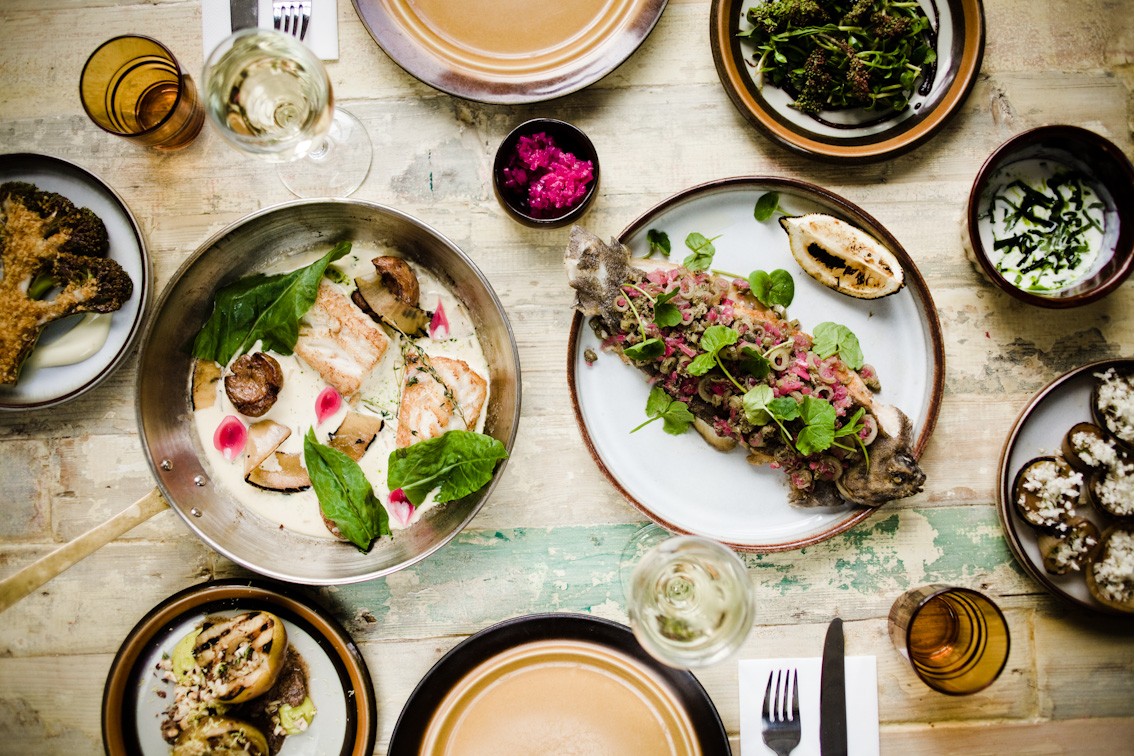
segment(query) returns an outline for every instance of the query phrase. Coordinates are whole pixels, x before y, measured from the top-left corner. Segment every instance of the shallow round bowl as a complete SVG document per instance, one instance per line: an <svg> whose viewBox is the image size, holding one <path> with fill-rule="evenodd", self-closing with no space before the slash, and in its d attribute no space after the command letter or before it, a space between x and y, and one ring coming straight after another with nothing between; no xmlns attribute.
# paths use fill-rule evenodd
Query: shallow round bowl
<svg viewBox="0 0 1134 756"><path fill-rule="evenodd" d="M1029 130L1010 139L991 154L978 173L971 190L963 223L962 240L968 255L990 281L1016 299L1032 305L1050 308L1066 308L1084 305L1102 298L1121 285L1130 272L1134 256L1134 168L1121 150L1111 142L1095 133L1075 126L1053 125ZM1014 163L1032 159L1043 159L1080 172L1105 204L1105 230L1099 260L1084 278L1056 291L1041 293L1021 290L997 271L981 239L979 220L986 207L984 196L990 182L1000 170Z"/></svg>
<svg viewBox="0 0 1134 756"><path fill-rule="evenodd" d="M491 390L484 431L512 449L520 411L520 365L514 337L504 309L484 276L458 247L424 223L389 207L358 200L301 200L267 208L233 224L204 243L182 266L164 291L143 340L137 383L137 416L143 447L160 488L172 507L204 542L231 560L261 574L292 582L316 585L351 583L385 575L420 561L453 538L472 519L491 493L505 468L502 462L491 482L476 493L429 510L418 523L387 538L379 539L365 555L350 544L295 534L246 511L222 488L215 485L192 422L189 386L193 360L188 347L211 311L216 290L269 264L317 247L326 248L342 241L390 246L439 277L468 309L489 364Z"/></svg>

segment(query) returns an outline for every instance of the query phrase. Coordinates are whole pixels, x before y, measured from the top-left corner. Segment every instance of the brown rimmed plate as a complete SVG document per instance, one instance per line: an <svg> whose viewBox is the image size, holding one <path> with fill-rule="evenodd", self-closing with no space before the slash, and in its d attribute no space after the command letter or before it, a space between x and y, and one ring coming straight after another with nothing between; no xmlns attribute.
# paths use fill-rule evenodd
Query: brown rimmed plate
<svg viewBox="0 0 1134 756"><path fill-rule="evenodd" d="M0 183L16 181L32 183L44 191L56 192L68 198L78 207L88 207L101 218L107 230L110 242L109 257L121 265L133 282L133 294L120 310L111 314L107 338L98 351L86 359L69 365L42 367L34 365L35 351L25 366L16 386L0 386L0 411L22 411L48 408L70 401L95 388L112 375L129 355L140 335L152 287L151 263L141 229L122 197L100 177L74 163L52 156L28 153L0 154ZM66 337L84 316L74 315L48 325L40 336L39 345L45 345Z"/></svg>
<svg viewBox="0 0 1134 756"><path fill-rule="evenodd" d="M669 756L731 756L727 733L709 696L691 672L663 666L640 648L629 628L608 620L577 614L537 614L507 620L470 636L452 649L427 673L410 696L395 725L388 752L390 756L538 756L564 753Z"/></svg>
<svg viewBox="0 0 1134 756"><path fill-rule="evenodd" d="M150 611L129 633L111 665L102 702L103 743L108 756L168 756L171 750L160 734L161 713L171 702L156 695L159 686L157 663L207 616L262 610L276 615L284 622L289 641L307 664L309 693L318 711L308 731L285 740L283 753L296 751L341 756L370 756L375 748L377 720L376 699L368 669L354 641L332 616L292 586L278 589L264 580L232 579L201 584L175 594Z"/></svg>
<svg viewBox="0 0 1134 756"><path fill-rule="evenodd" d="M878 400L901 408L913 422L916 457L924 450L935 425L943 390L944 353L939 320L930 293L917 267L893 235L860 208L832 192L802 181L764 177L735 177L692 187L662 202L631 223L619 237L637 257L648 253L647 230L666 231L673 247L671 259L679 263L688 252L682 242L693 231L715 239L714 268L744 275L754 270L786 269L793 275L796 292L787 316L800 321L803 332L826 320L845 325L858 336L867 363L875 365L883 387ZM644 374L601 349L601 343L577 312L569 336L568 381L577 422L593 459L615 488L646 516L672 532L704 536L744 551L769 552L796 549L833 537L871 516L873 509L846 504L838 507L794 508L788 502L788 480L782 471L748 465L740 448L726 454L714 450L694 432L672 437L657 422L631 435L630 431L647 419L644 409L650 388ZM789 250L787 236L774 219L760 224L752 217L756 200L768 191L780 193L780 205L788 215L821 212L839 217L872 234L895 254L905 270L906 286L893 296L871 301L853 299L826 288L802 271ZM588 349L599 356L591 366L585 361Z"/></svg>
<svg viewBox="0 0 1134 756"><path fill-rule="evenodd" d="M718 74L727 94L744 117L770 139L799 154L835 163L866 163L900 155L921 145L945 125L971 91L983 59L985 27L981 0L918 0L937 33L937 64L927 91L913 95L910 107L901 113L881 113L863 110L823 111L818 118L798 112L787 104L793 99L782 90L770 85L758 86L755 74L754 45L736 34L751 27L746 18L747 10L764 0L713 0L710 15L710 43Z"/></svg>
<svg viewBox="0 0 1134 756"><path fill-rule="evenodd" d="M378 45L402 68L421 81L451 95L484 103L515 104L545 101L582 89L614 70L636 50L654 28L668 0L575 0L550 6L519 0L478 0L457 4L443 0L353 0L356 12Z"/></svg>
<svg viewBox="0 0 1134 756"><path fill-rule="evenodd" d="M1017 561L1026 572L1052 594L1079 607L1104 613L1125 616L1130 615L1106 606L1092 597L1088 591L1083 573L1074 571L1062 576L1051 575L1044 569L1037 541L1037 531L1021 519L1012 503L1012 487L1018 471L1033 458L1058 452L1063 436L1075 423L1091 421L1091 392L1095 382L1094 375L1112 367L1122 370L1134 370L1134 358L1105 360L1088 364L1061 375L1039 391L1021 412L1007 438L1000 457L997 490L997 511L1007 541ZM1094 522L1102 532L1112 522L1088 504L1076 506L1076 514Z"/></svg>

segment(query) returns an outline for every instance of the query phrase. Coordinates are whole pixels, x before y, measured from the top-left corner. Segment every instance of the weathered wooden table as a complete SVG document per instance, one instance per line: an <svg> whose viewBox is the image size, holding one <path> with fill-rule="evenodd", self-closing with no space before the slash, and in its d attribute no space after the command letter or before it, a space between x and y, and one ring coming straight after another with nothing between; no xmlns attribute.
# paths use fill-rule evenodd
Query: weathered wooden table
<svg viewBox="0 0 1134 756"><path fill-rule="evenodd" d="M405 74L373 43L348 0L339 0L341 61L329 65L337 97L363 120L376 148L374 167L356 197L392 205L434 226L469 253L496 288L517 332L523 367L523 420L512 460L498 489L468 529L429 560L385 579L317 592L358 641L370 666L380 703L378 753L384 753L394 721L413 686L440 656L467 635L508 617L543 611L573 611L626 621L616 570L619 552L643 518L612 489L588 456L575 425L565 379L570 300L561 261L567 231L529 231L506 219L491 193L490 168L496 146L511 127L530 116L555 116L577 123L592 137L602 158L602 188L586 225L611 235L660 199L696 183L737 174L787 176L817 183L849 198L886 225L908 250L929 282L943 324L948 367L944 405L924 462L929 478L924 494L888 506L845 535L799 552L745 557L759 600L758 626L743 652L748 657L817 656L826 624L836 614L848 621L847 653L877 655L883 754L1120 754L1134 750L1134 624L1075 610L1047 594L1015 564L1003 537L993 506L996 464L1005 435L1028 397L1052 378L1089 360L1134 354L1134 285L1128 284L1106 300L1069 313L1026 308L978 277L961 251L958 221L975 172L990 152L1012 134L1041 124L1070 123L1096 130L1133 155L1134 17L1126 0L986 0L987 46L980 78L956 119L928 143L907 156L865 167L833 167L793 155L752 130L732 106L717 79L708 44L708 0L671 0L651 38L615 72L586 90L550 103L517 107L481 105L441 94ZM167 156L137 149L96 129L82 112L76 87L86 54L110 36L133 31L162 39L195 75L202 65L200 4L194 0L6 0L0 7L0 152L41 152L73 161L105 177L130 205L147 237L158 288L210 234L253 211L291 198L269 166L238 155L208 128L190 148ZM196 539L172 512L165 512L52 581L0 616L0 753L87 755L101 750L99 707L107 669L122 639L139 618L169 594L205 580L243 574ZM154 485L135 432L133 358L107 384L51 412L0 415L0 575L7 575L120 511ZM987 692L962 699L935 694L918 681L886 637L886 612L904 589L935 580L973 587L993 595L1008 614L1013 640L1008 669ZM739 750L736 663L699 672Z"/></svg>

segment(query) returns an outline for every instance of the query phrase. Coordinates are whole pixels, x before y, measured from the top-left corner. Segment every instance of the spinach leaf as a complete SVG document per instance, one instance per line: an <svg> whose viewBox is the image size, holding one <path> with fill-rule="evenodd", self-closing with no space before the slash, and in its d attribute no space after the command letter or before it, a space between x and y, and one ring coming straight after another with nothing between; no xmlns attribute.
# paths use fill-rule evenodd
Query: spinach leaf
<svg viewBox="0 0 1134 756"><path fill-rule="evenodd" d="M318 442L313 428L309 428L304 440L304 461L323 514L338 526L340 532L363 552L367 551L375 538L390 533L386 510L374 495L373 489L358 464L344 453Z"/></svg>
<svg viewBox="0 0 1134 756"><path fill-rule="evenodd" d="M687 370L691 375L702 376L716 364L720 364L718 353L721 349L738 341L739 336L736 331L726 326L716 325L707 328L701 336L700 345L706 352L697 356L688 366Z"/></svg>
<svg viewBox="0 0 1134 756"><path fill-rule="evenodd" d="M821 357L826 358L837 352L842 360L852 369L857 370L864 365L864 357L858 339L847 327L831 322L824 322L816 326L813 333L813 350Z"/></svg>
<svg viewBox="0 0 1134 756"><path fill-rule="evenodd" d="M768 308L777 304L788 307L794 298L794 281L790 273L785 270L777 269L770 273L760 270L753 271L747 279L753 296Z"/></svg>
<svg viewBox="0 0 1134 756"><path fill-rule="evenodd" d="M651 338L642 341L635 345L627 347L623 350L624 354L628 357L635 360L649 360L656 359L664 354L665 348L664 343L660 340L656 338Z"/></svg>
<svg viewBox="0 0 1134 756"><path fill-rule="evenodd" d="M387 485L390 490L401 488L411 503L419 507L432 490L441 487L435 500L441 502L457 499L479 490L491 480L498 461L507 458L507 451L501 442L487 435L468 431L451 430L438 437L392 451L388 461Z"/></svg>
<svg viewBox="0 0 1134 756"><path fill-rule="evenodd" d="M661 387L654 387L649 394L646 407L646 413L649 419L629 432L633 433L658 419L663 419L663 430L672 435L679 435L685 432L695 419L685 402L672 399Z"/></svg>
<svg viewBox="0 0 1134 756"><path fill-rule="evenodd" d="M263 349L286 355L292 354L298 335L299 321L315 301L320 281L328 265L346 255L352 246L349 242L341 242L315 263L290 273L270 275L258 274L244 278L218 291L215 297L213 313L195 338L192 350L194 356L226 365L235 354L246 351L261 339Z"/></svg>
<svg viewBox="0 0 1134 756"><path fill-rule="evenodd" d="M671 327L679 325L683 322L682 314L676 305L670 304L670 300L680 292L677 288L669 292L657 295L654 302L654 321L658 326L665 327Z"/></svg>
<svg viewBox="0 0 1134 756"><path fill-rule="evenodd" d="M655 252L659 252L666 257L669 257L671 250L671 245L667 233L659 231L655 229L649 229L647 233L647 240L649 244L649 252L646 256L652 256Z"/></svg>
<svg viewBox="0 0 1134 756"><path fill-rule="evenodd" d="M769 192L762 195L757 201L754 210L754 217L757 221L762 223L770 219L774 213L780 210L779 205L780 195L775 192Z"/></svg>
<svg viewBox="0 0 1134 756"><path fill-rule="evenodd" d="M693 252L683 260L683 266L692 272L704 271L710 267L715 253L715 249L711 242L720 237L719 236L708 239L699 233L693 232L688 235L684 242Z"/></svg>

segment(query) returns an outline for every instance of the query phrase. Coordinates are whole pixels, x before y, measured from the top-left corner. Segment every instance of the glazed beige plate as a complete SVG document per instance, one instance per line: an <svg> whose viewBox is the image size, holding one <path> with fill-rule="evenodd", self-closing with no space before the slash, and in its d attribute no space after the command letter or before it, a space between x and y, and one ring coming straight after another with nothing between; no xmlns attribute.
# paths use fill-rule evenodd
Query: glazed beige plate
<svg viewBox="0 0 1134 756"><path fill-rule="evenodd" d="M1051 593L1075 605L1103 613L1128 616L1097 601L1089 592L1082 571L1071 571L1062 576L1051 575L1044 569L1037 539L1038 532L1021 518L1012 504L1012 488L1017 473L1031 459L1057 452L1065 433L1078 422L1091 422L1091 392L1096 380L1094 375L1113 367L1123 370L1134 369L1134 359L1120 359L1095 362L1075 369L1057 378L1040 390L1021 412L1007 438L1000 457L997 493L997 510L1008 544L1021 567ZM1081 504L1076 507L1076 514L1094 522L1102 532L1112 522L1101 515L1093 506Z"/></svg>
<svg viewBox="0 0 1134 756"><path fill-rule="evenodd" d="M600 79L627 59L646 38L659 19L668 0L577 0L552 4L533 3L528 0L469 0L460 4L442 0L353 0L357 13L379 46L408 73L437 89L462 98L488 103L513 104L543 101L574 92Z"/></svg>
<svg viewBox="0 0 1134 756"><path fill-rule="evenodd" d="M984 48L984 24L982 0L917 0L932 24L938 61L911 99L911 107L900 113L862 110L822 111L816 118L789 107L792 97L770 84L758 85L753 43L736 35L753 27L746 19L747 10L764 0L713 0L710 16L710 42L718 74L727 94L744 117L772 140L800 154L832 162L859 163L886 159L914 149L942 128L966 98L979 74Z"/></svg>
<svg viewBox="0 0 1134 756"><path fill-rule="evenodd" d="M717 252L712 268L746 276L753 270L787 269L795 280L795 298L787 313L809 334L818 323L830 320L848 327L859 337L866 362L876 368L883 387L878 400L899 407L914 424L915 456L920 456L934 428L943 389L944 355L938 316L927 287L912 259L884 227L852 203L819 187L799 181L760 177L737 177L693 187L661 203L634 222L619 236L636 257L647 254L649 229L667 232L672 246L671 260L680 263L689 252L682 242L693 231L712 239ZM576 313L571 328L568 359L569 385L580 430L593 458L614 486L640 511L670 531L708 537L740 550L767 552L800 548L827 539L868 518L875 510L847 504L839 507L797 508L788 504L788 477L780 470L750 466L739 448L724 454L713 449L693 430L678 436L666 434L656 422L631 435L630 431L646 420L645 407L650 388L645 375L603 349L583 317ZM872 234L896 255L905 271L906 286L893 296L867 302L831 291L808 276L792 257L785 232L774 219L760 224L752 215L757 198L771 191L780 193L780 205L788 215L819 212L835 215ZM593 365L587 365L586 350L599 355Z"/></svg>
<svg viewBox="0 0 1134 756"><path fill-rule="evenodd" d="M290 645L300 653L307 668L309 693L318 711L308 731L287 739L281 753L317 753L332 756L370 756L375 746L377 723L376 700L368 668L357 646L338 622L323 609L293 589L285 595L266 582L243 579L208 582L176 593L149 612L126 637L111 666L101 703L104 746L108 756L168 756L172 750L160 734L161 715L172 700L155 692L163 689L156 666L185 635L197 628L206 617L231 615L251 611L267 611L282 619Z"/></svg>

